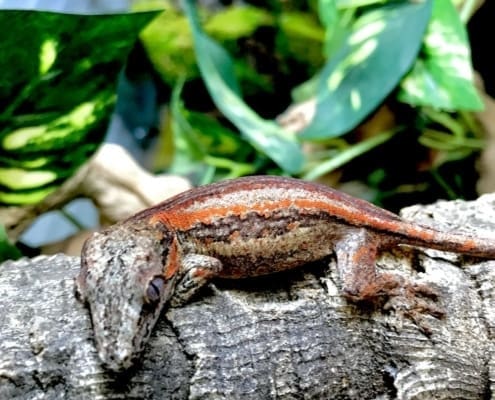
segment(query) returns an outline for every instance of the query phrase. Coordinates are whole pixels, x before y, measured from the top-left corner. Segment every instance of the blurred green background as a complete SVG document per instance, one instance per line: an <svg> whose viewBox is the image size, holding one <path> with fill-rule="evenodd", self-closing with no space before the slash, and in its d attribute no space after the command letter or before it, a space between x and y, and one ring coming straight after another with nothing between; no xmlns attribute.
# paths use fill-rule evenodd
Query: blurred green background
<svg viewBox="0 0 495 400"><path fill-rule="evenodd" d="M289 175L312 180L317 179L395 211L408 204L431 202L439 198L475 198L478 173L476 161L486 145L486 133L476 114L485 107L474 82L467 25L481 2L445 0L408 1L358 0L271 1L221 2L143 0L128 2L129 10L118 14L99 15L51 13L38 10L0 10L0 24L4 27L0 43L2 75L0 79L0 203L5 207L35 205L65 181L92 155L104 139L112 113L119 113L132 139L125 142L141 163L154 172L172 172L189 178L193 184L204 184L221 179L253 174Z"/></svg>

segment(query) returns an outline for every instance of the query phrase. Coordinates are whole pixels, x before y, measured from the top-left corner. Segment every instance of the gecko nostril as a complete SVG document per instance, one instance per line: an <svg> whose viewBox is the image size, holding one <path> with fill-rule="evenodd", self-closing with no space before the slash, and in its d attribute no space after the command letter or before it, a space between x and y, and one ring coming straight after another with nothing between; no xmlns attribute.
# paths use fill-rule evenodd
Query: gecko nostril
<svg viewBox="0 0 495 400"><path fill-rule="evenodd" d="M113 353L109 354L106 354L104 358L102 354L100 357L103 361L104 368L114 372L118 372L126 369L130 367L131 363L131 354L120 355Z"/></svg>

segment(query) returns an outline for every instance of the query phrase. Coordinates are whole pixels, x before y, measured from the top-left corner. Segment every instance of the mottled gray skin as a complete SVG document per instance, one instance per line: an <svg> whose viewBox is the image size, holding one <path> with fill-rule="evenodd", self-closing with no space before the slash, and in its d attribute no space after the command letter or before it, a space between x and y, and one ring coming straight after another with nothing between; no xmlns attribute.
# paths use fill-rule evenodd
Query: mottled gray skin
<svg viewBox="0 0 495 400"><path fill-rule="evenodd" d="M99 355L106 367L116 371L127 369L142 350L165 304L170 300L176 304L183 304L202 286L214 277L235 279L272 273L291 268L335 254L342 283L342 293L352 301L373 301L381 297L402 296L410 315L417 309L436 315L442 314L437 307L416 300L416 294L434 297L428 288L412 284L395 275L377 273L375 267L376 257L381 250L400 244L413 245L464 253L495 259L495 241L442 232L405 221L391 213L322 185L282 177L252 177L227 181L190 190L142 212L88 239L82 253L82 268L76 282L80 298L89 304Z"/></svg>
<svg viewBox="0 0 495 400"><path fill-rule="evenodd" d="M136 355L141 351L155 324L165 303L169 300L172 293L176 275L167 280L160 291L161 296L159 300L148 298L147 290L153 278L163 276L168 254L162 238L145 229L138 229L124 225L118 225L109 230L94 234L86 241L83 251L81 271L76 281L76 288L79 298L87 303L90 309L98 353L106 367L116 371L129 368ZM105 266L104 273L100 270L95 266Z"/></svg>

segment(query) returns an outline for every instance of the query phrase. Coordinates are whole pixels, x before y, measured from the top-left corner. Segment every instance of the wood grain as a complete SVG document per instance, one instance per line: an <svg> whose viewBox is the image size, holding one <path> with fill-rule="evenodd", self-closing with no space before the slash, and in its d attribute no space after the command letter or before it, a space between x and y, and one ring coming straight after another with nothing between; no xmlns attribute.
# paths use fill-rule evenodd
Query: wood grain
<svg viewBox="0 0 495 400"><path fill-rule="evenodd" d="M124 398L167 399L426 399L438 398L489 399L494 391L494 383L495 262L477 260L431 250L396 251L385 255L378 263L382 271L398 271L417 280L435 285L441 293L440 303L448 312L444 320L428 319L433 334L428 338L411 322L382 310L365 310L347 302L339 295L335 268L317 264L273 276L237 281L216 281L193 302L183 307L170 309L160 320L145 350L142 363L125 375L112 375L102 370L94 346L92 329L87 311L73 296L73 280L79 269L79 260L61 255L3 263L0 267L0 399L101 399ZM485 235L495 232L495 196L491 195L472 203L446 202L424 208L417 207L409 210L406 216L447 229L483 230Z"/></svg>

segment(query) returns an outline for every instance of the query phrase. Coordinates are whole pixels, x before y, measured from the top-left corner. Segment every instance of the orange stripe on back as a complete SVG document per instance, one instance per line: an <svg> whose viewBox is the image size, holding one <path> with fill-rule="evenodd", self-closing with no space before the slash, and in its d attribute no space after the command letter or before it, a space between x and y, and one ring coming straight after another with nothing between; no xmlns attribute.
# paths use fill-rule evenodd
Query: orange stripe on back
<svg viewBox="0 0 495 400"><path fill-rule="evenodd" d="M266 201L261 203L253 204L249 206L236 204L228 207L213 207L191 211L178 212L178 211L165 211L156 213L149 219L150 223L160 222L172 229L183 230L188 230L192 228L197 224L210 224L218 219L230 216L236 216L242 219L248 212L255 212L269 219L273 212L286 209L294 208L302 214L315 213L323 211L329 215L345 221L352 225L363 226L372 226L381 229L395 229L397 226L397 221L392 219L386 220L379 216L374 216L367 213L363 213L354 208L346 207L342 207L342 204L333 204L329 202L307 199L282 199L277 201Z"/></svg>
<svg viewBox="0 0 495 400"><path fill-rule="evenodd" d="M335 190L321 184L299 180L293 178L266 176L253 176L224 181L195 188L177 195L161 203L140 212L128 219L153 219L155 214L166 213L176 213L183 214L193 204L199 204L208 199L221 198L227 194L258 191L265 192L266 200L270 199L270 192L274 189L286 191L286 194L277 198L272 197L271 201L281 204L285 198L288 202L292 198L291 194L294 190L307 192L307 200L302 201L316 202L312 197L324 197L328 200L321 200L322 204L332 207L332 215L341 216L339 210L354 210L353 213L368 214L371 218L378 217L382 219L399 220L398 216L388 211L379 208L365 201ZM261 207L254 204L249 206L254 210Z"/></svg>

